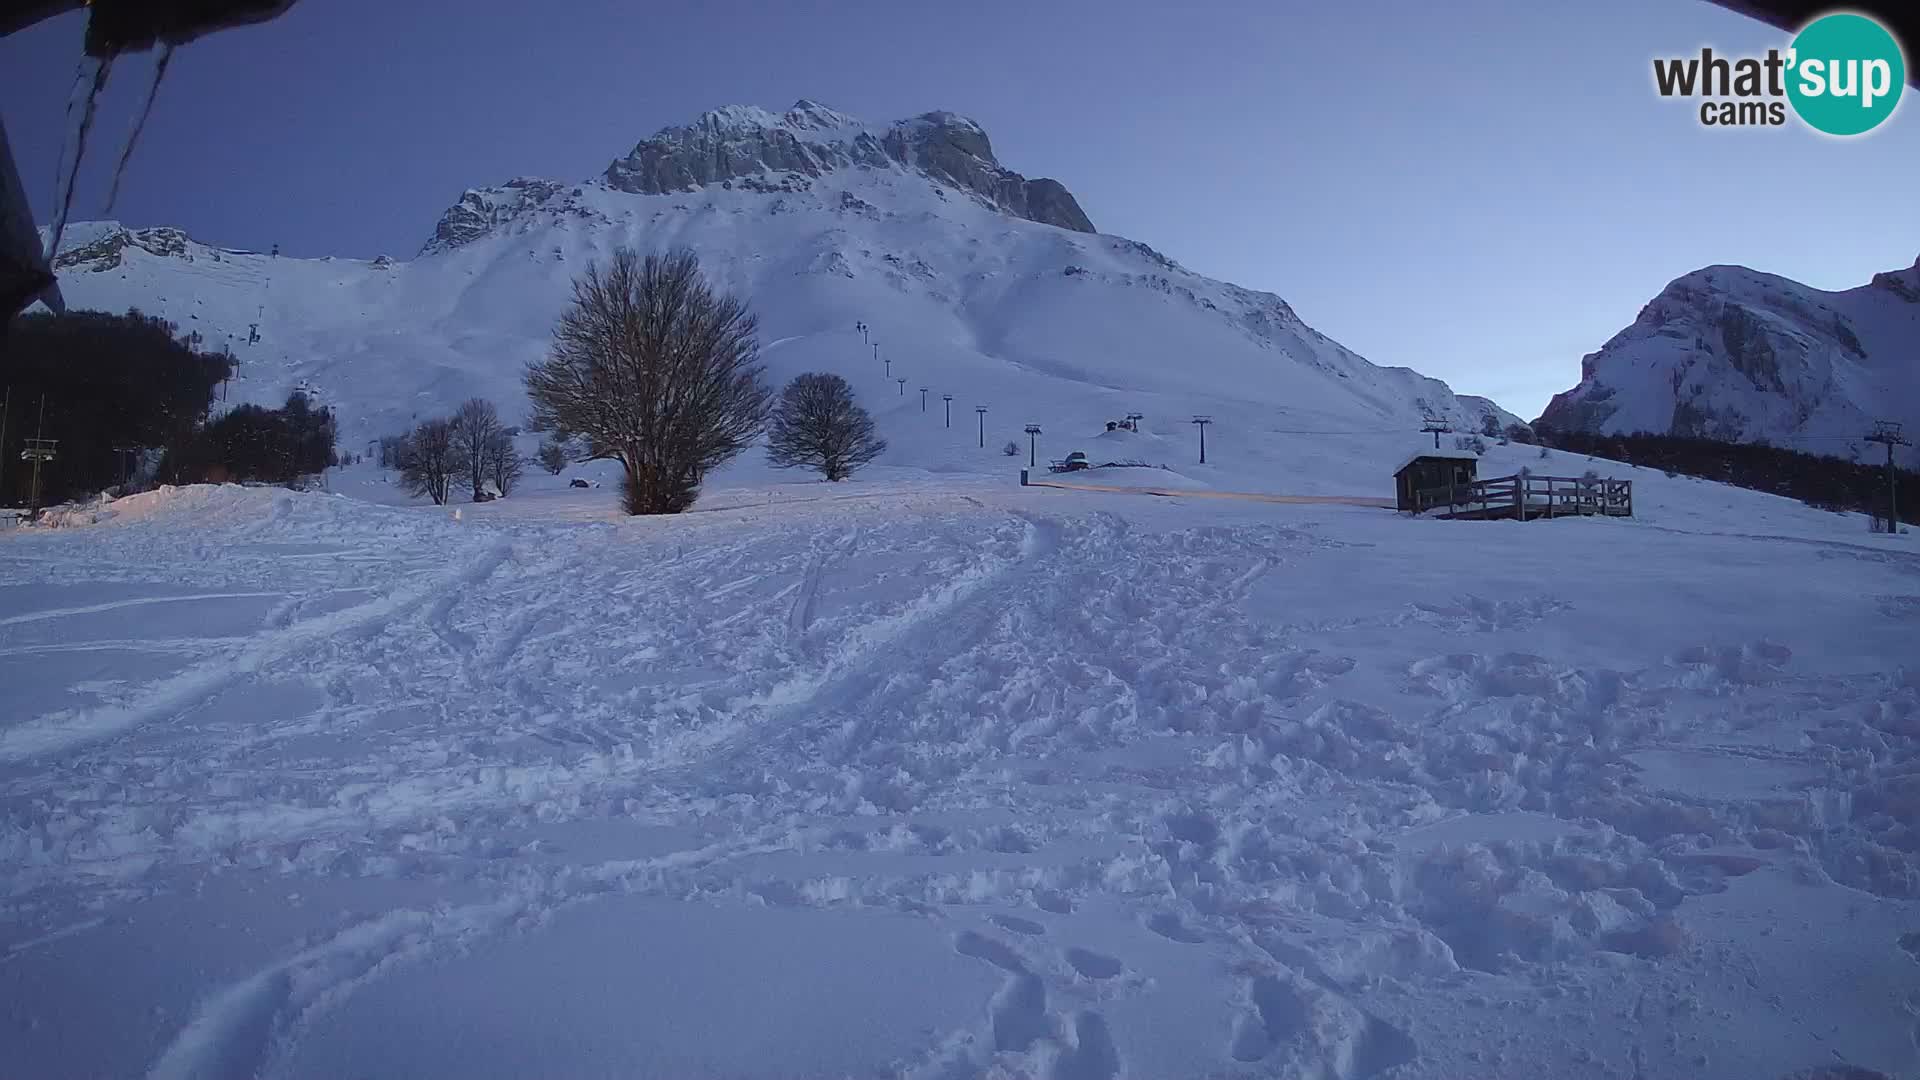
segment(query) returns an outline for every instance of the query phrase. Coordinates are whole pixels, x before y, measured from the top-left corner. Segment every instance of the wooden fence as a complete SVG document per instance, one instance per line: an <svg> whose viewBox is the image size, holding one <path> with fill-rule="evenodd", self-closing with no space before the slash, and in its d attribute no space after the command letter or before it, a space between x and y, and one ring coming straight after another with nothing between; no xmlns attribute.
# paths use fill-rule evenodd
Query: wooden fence
<svg viewBox="0 0 1920 1080"><path fill-rule="evenodd" d="M1415 513L1433 511L1442 517L1462 519L1515 518L1521 520L1567 516L1632 516L1632 482L1627 480L1576 478L1520 474L1480 480L1471 484L1423 490L1415 493Z"/></svg>

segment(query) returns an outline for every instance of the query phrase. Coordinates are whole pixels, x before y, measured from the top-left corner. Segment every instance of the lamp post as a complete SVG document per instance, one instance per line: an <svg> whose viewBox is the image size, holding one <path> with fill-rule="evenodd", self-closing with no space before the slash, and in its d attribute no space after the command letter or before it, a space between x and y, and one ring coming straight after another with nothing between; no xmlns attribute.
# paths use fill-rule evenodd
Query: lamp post
<svg viewBox="0 0 1920 1080"><path fill-rule="evenodd" d="M1035 467L1037 463L1037 435L1042 433L1041 427L1036 424L1027 424L1024 429L1030 437L1030 467Z"/></svg>

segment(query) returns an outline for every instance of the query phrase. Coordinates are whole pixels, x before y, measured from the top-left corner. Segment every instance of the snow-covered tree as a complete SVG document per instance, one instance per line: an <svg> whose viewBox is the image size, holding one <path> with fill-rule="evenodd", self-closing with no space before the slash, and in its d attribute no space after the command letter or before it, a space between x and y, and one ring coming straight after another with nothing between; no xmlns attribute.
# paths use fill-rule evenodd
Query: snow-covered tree
<svg viewBox="0 0 1920 1080"><path fill-rule="evenodd" d="M848 381L836 374L811 372L796 376L783 390L771 416L768 449L768 462L781 468L804 467L819 471L828 481L840 481L884 452L888 444L875 436L872 418L856 401Z"/></svg>
<svg viewBox="0 0 1920 1080"><path fill-rule="evenodd" d="M559 475L567 465L569 458L565 444L557 440L547 439L542 442L537 452L536 459L543 469L553 475Z"/></svg>

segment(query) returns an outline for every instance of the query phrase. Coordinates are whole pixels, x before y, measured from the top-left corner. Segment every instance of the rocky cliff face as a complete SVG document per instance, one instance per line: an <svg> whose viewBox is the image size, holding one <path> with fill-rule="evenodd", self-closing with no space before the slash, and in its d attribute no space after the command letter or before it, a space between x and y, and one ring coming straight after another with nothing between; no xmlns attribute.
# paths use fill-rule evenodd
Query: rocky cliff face
<svg viewBox="0 0 1920 1080"><path fill-rule="evenodd" d="M997 162L986 132L978 123L950 112L931 112L876 131L862 121L804 99L782 115L746 105L712 110L692 124L664 129L609 166L603 180L614 189L639 194L664 194L717 185L791 191L826 172L856 168L917 170L937 182L966 193L1010 215L1081 232L1097 231L1064 185L1049 179L1028 179Z"/></svg>
<svg viewBox="0 0 1920 1080"><path fill-rule="evenodd" d="M447 250L466 244L526 211L546 204L567 189L565 185L553 181L524 177L511 180L496 189L468 189L441 217L430 240L423 246L422 255Z"/></svg>
<svg viewBox="0 0 1920 1080"><path fill-rule="evenodd" d="M135 247L154 255L192 259L186 234L177 228L161 227L132 230L116 224L99 230L97 235L71 235L51 262L56 272L69 271L103 272L121 266L126 248Z"/></svg>
<svg viewBox="0 0 1920 1080"><path fill-rule="evenodd" d="M1908 269L1876 275L1870 284L1838 292L1822 291L1784 278L1736 266L1710 266L1673 281L1640 312L1636 321L1583 360L1581 383L1553 399L1538 422L1560 429L1607 433L1649 432L1781 445L1810 452L1852 457L1863 451L1859 439L1876 419L1920 421L1920 376L1911 358L1920 344L1920 263Z"/></svg>

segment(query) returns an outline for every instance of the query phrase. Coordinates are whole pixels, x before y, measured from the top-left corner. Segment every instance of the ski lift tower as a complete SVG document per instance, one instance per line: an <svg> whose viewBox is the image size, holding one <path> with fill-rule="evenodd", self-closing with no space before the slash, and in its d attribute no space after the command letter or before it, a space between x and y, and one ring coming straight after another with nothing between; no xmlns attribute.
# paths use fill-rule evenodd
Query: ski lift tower
<svg viewBox="0 0 1920 1080"><path fill-rule="evenodd" d="M41 438L24 439L21 460L33 462L33 466L27 520L36 520L39 512L39 500L41 488L41 463L55 460L58 440Z"/></svg>
<svg viewBox="0 0 1920 1080"><path fill-rule="evenodd" d="M1867 442L1884 444L1886 448L1886 466L1888 481L1886 524L1888 535L1899 536L1897 505L1898 476L1895 464L1895 447L1913 445L1904 435L1902 425L1896 422L1877 421L1873 432L1865 437Z"/></svg>

